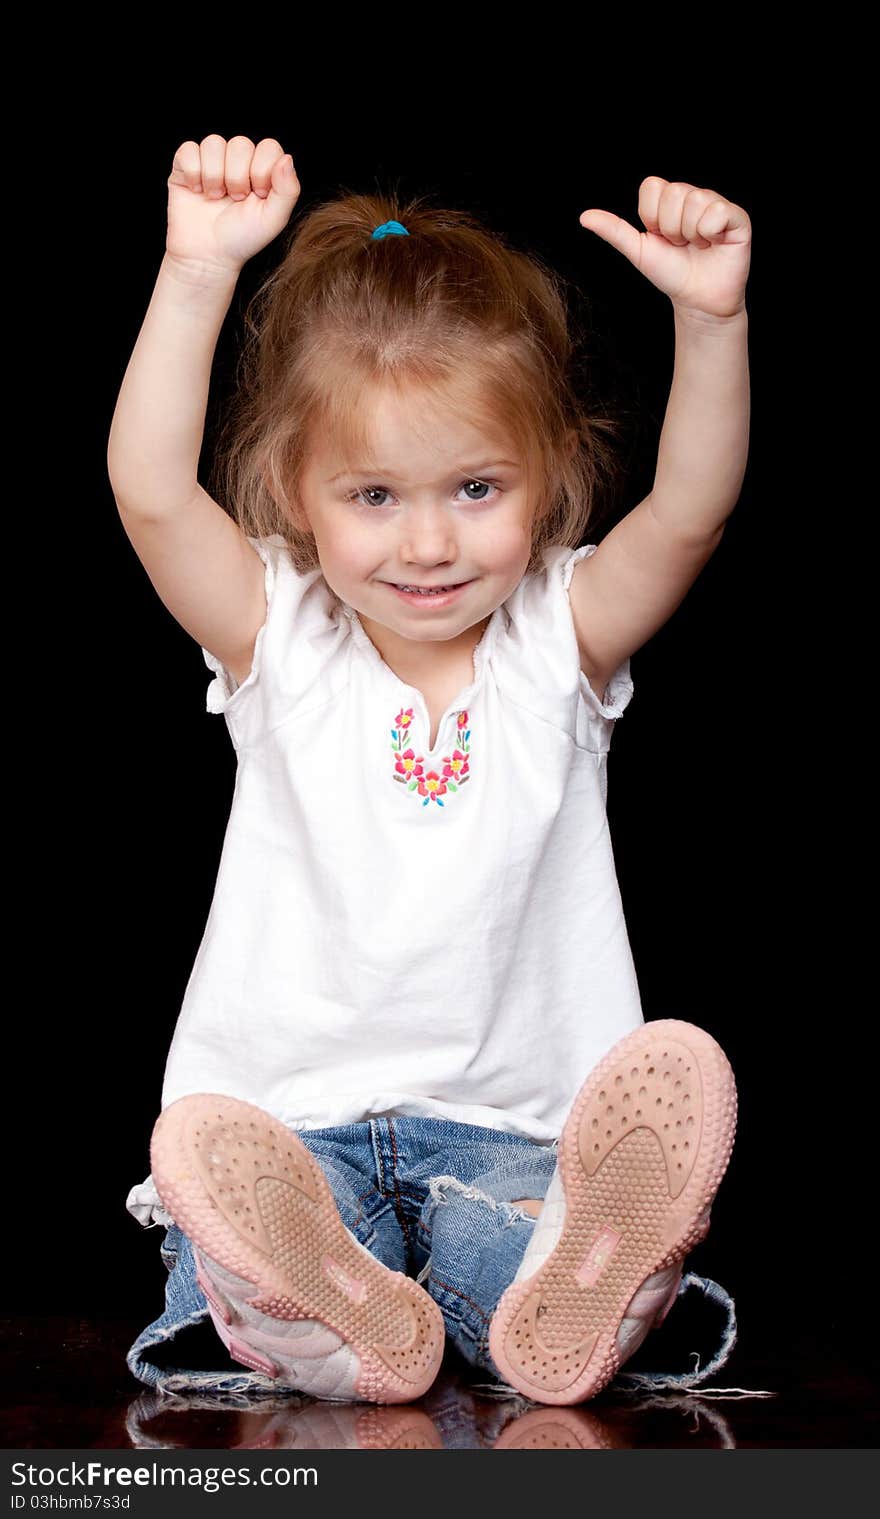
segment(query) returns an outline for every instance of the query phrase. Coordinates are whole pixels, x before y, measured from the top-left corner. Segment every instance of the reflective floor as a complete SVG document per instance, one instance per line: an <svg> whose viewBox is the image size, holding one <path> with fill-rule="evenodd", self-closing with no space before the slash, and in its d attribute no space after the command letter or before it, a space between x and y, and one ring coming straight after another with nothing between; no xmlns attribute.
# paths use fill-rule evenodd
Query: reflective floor
<svg viewBox="0 0 880 1519"><path fill-rule="evenodd" d="M714 1385L751 1392L631 1395L608 1389L588 1403L569 1408L539 1406L524 1400L495 1396L452 1350L430 1392L415 1404L391 1407L266 1398L159 1397L133 1380L123 1358L141 1325L121 1320L97 1321L49 1316L0 1322L4 1370L3 1445L9 1449L456 1449L817 1448L877 1447L877 1384L863 1364L827 1347L805 1345L756 1360L738 1346Z"/></svg>

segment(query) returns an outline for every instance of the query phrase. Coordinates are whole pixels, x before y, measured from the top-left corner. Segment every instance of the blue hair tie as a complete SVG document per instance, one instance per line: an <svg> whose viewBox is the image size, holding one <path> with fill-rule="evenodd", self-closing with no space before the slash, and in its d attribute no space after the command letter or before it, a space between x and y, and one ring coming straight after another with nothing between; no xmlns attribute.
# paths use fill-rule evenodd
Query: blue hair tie
<svg viewBox="0 0 880 1519"><path fill-rule="evenodd" d="M373 239L383 238L389 235L410 235L407 229L398 221L394 220L390 220L380 225L370 234Z"/></svg>

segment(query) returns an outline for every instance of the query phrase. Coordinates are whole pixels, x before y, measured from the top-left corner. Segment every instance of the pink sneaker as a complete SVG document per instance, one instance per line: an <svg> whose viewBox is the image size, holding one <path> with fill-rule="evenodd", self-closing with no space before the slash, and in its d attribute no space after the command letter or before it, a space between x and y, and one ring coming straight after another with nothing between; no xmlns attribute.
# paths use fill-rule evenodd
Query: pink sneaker
<svg viewBox="0 0 880 1519"><path fill-rule="evenodd" d="M517 1274L499 1302L490 1324L489 1350L502 1377L525 1396L547 1404L575 1404L593 1397L640 1345L651 1328L663 1321L676 1297L687 1252L708 1232L711 1205L730 1158L735 1131L737 1099L733 1072L720 1046L704 1030L680 1020L658 1020L646 1024L618 1042L587 1078L575 1100L559 1140L557 1166Z"/></svg>
<svg viewBox="0 0 880 1519"><path fill-rule="evenodd" d="M322 1168L294 1132L260 1108L225 1095L199 1094L181 1098L161 1111L150 1142L152 1174L164 1206L192 1243L198 1276L215 1328L234 1360L313 1397L346 1402L402 1403L418 1399L433 1383L443 1358L446 1331L438 1305L416 1281L381 1264L344 1225Z"/></svg>

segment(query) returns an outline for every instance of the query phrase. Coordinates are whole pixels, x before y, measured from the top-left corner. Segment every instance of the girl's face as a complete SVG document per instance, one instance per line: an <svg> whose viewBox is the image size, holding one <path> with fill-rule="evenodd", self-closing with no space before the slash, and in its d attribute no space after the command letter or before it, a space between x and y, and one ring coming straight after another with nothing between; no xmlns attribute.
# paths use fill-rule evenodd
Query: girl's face
<svg viewBox="0 0 880 1519"><path fill-rule="evenodd" d="M476 428L454 419L417 416L396 395L379 391L370 429L371 455L380 467L347 473L331 449L316 442L300 480L300 498L325 579L335 593L358 613L366 632L385 657L407 657L419 645L456 641L464 649L473 647L492 612L511 594L524 575L530 557L532 513L527 502L523 472L511 444L485 437ZM448 602L401 596L395 586L461 586Z"/></svg>

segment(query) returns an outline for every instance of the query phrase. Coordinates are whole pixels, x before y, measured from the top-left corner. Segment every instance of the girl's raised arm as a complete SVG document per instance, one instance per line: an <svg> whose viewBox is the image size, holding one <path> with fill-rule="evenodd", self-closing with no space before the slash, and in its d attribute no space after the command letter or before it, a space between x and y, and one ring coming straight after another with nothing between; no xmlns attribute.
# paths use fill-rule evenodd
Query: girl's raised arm
<svg viewBox="0 0 880 1519"><path fill-rule="evenodd" d="M676 344L673 380L660 441L656 476L651 493L619 522L591 555L575 566L570 586L570 601L582 668L597 694L625 658L641 647L673 613L720 542L727 519L739 498L748 454L750 398L745 290L750 263L751 221L743 208L710 190L651 176L640 186L639 213L647 230L643 234L612 213L596 208L583 212L580 222L616 247L673 302Z"/></svg>
<svg viewBox="0 0 880 1519"><path fill-rule="evenodd" d="M256 633L265 619L264 566L234 521L198 484L197 469L203 437L212 363L217 341L242 265L286 226L301 189L291 161L275 139L263 139L257 147L244 136L228 141L216 135L182 144L175 155L169 185L167 246L154 291L119 393L108 442L108 472L123 526L163 603L182 626L242 681L249 671Z"/></svg>

